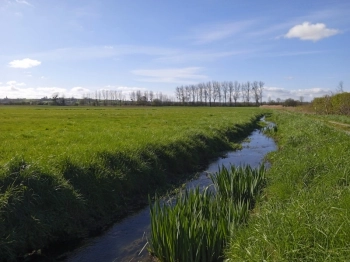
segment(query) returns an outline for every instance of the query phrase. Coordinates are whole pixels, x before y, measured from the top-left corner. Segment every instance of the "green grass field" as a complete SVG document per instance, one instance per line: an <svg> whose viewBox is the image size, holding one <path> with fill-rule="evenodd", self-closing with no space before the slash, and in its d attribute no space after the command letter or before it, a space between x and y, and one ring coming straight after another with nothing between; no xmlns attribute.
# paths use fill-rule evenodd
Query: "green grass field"
<svg viewBox="0 0 350 262"><path fill-rule="evenodd" d="M202 133L213 135L216 131L225 129L235 124L244 122L259 111L251 109L215 108L134 108L126 109L113 108L39 107L0 107L0 117L1 121L0 132L0 139L2 143L0 151L0 164L4 164L16 155L23 156L26 160L38 162L42 165L50 165L58 159L67 156L77 158L81 161L91 161L91 156L103 151L133 151L138 150L149 144L167 144L192 135Z"/></svg>
<svg viewBox="0 0 350 262"><path fill-rule="evenodd" d="M232 236L230 245L226 252L227 261L350 261L350 174L350 136L343 130L328 125L327 120L340 119L336 117L322 116L304 115L290 112L274 111L271 120L277 124L278 128L269 132L278 142L279 150L269 155L272 165L267 175L268 179L268 185L264 193L264 200L258 204L253 212L248 226L240 229ZM342 118L342 123L349 121Z"/></svg>
<svg viewBox="0 0 350 262"><path fill-rule="evenodd" d="M160 108L107 108L77 107L0 107L0 242L0 260L15 260L20 256L35 249L44 249L51 243L87 236L92 231L97 230L112 222L117 217L125 215L132 205L147 202L147 196L184 178L184 174L195 171L202 165L206 163L220 151L232 148L239 138L245 137L256 125L256 121L263 112L260 108L186 108L182 107Z"/></svg>

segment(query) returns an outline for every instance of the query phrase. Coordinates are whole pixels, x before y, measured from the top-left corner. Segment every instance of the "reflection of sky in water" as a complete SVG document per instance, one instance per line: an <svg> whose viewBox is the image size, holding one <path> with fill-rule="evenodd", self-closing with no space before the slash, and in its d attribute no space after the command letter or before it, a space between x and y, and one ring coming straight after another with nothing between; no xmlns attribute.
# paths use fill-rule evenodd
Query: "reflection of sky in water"
<svg viewBox="0 0 350 262"><path fill-rule="evenodd" d="M102 235L90 240L88 244L72 253L66 261L69 262L90 262L99 261L103 262L122 261L151 261L147 253L147 248L139 255L140 252L147 242L147 237L145 232L149 232L150 226L149 207L146 208L115 225ZM249 165L253 167L258 167L263 160L265 155L269 152L276 150L276 146L273 140L268 138L258 131L254 131L249 137L249 141L242 144L242 150L228 153L225 158L221 158L213 163L195 180L188 183L187 188L198 186L202 187L211 184L211 180L206 173L214 173L218 171L218 167L224 166L228 167L233 164L236 165Z"/></svg>

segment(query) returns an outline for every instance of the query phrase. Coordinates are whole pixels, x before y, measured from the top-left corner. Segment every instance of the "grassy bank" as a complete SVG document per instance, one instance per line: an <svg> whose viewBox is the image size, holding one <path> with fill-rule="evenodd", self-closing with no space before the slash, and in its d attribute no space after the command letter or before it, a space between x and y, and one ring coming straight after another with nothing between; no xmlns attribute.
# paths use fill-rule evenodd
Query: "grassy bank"
<svg viewBox="0 0 350 262"><path fill-rule="evenodd" d="M276 130L271 130L271 134L276 138L279 148L278 152L270 153L270 159L273 167L268 171L268 185L265 191L264 200L255 208L248 226L237 231L233 236L226 254L229 261L350 261L350 162L347 158L350 154L350 136L341 130L337 130L310 116L287 112L274 112L271 120L279 126Z"/></svg>
<svg viewBox="0 0 350 262"><path fill-rule="evenodd" d="M1 122L0 137L2 144L0 150L0 256L2 260L14 260L32 250L44 249L52 243L88 236L90 232L99 230L117 218L126 214L131 206L146 201L147 195L167 186L183 178L183 174L196 170L219 152L232 147L232 142L247 135L254 127L258 118L262 111L258 109L212 108L140 108L124 109L102 108L64 108L46 107L30 108L2 107L0 111Z"/></svg>

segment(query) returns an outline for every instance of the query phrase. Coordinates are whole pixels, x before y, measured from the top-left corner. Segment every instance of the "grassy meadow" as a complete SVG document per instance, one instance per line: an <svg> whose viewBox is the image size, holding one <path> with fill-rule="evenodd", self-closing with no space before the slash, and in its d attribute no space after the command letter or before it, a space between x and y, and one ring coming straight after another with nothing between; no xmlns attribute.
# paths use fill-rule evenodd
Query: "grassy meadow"
<svg viewBox="0 0 350 262"><path fill-rule="evenodd" d="M322 116L306 115L284 111L274 111L270 120L277 124L277 128L269 130L269 134L275 138L280 149L276 152L270 153L269 158L272 164L271 168L267 173L267 186L263 194L262 200L257 204L246 227L241 227L232 234L229 246L226 251L227 261L350 261L350 182L350 139L349 134L328 124L328 120L337 120L347 124L348 119L329 116Z"/></svg>
<svg viewBox="0 0 350 262"><path fill-rule="evenodd" d="M50 244L87 236L91 233L104 227L115 219L128 213L130 207L147 202L147 194L153 194L184 178L184 174L195 171L221 151L234 147L236 142L247 135L257 124L257 120L263 112L260 108L187 108L181 107L161 108L55 107L0 107L0 239L0 260L13 261L28 252L40 249L45 250Z"/></svg>

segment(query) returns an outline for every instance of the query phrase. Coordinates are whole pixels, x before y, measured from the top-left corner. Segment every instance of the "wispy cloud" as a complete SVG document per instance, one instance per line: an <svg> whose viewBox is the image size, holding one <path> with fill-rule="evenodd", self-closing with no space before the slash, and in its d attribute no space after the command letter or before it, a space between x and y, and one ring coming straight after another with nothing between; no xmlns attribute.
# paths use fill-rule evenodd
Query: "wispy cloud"
<svg viewBox="0 0 350 262"><path fill-rule="evenodd" d="M155 60L155 61L162 62L179 63L190 62L206 62L216 60L222 58L233 56L250 54L255 52L255 50L243 49L242 50L230 51L205 51L207 50L199 51L186 51L178 52L177 54L171 55L162 56L156 59Z"/></svg>
<svg viewBox="0 0 350 262"><path fill-rule="evenodd" d="M192 83L205 80L207 76L199 73L202 69L199 67L188 67L184 68L180 68L160 69L143 69L135 70L131 71L134 75L142 77L138 81L149 82L155 82L172 83L176 84L177 83Z"/></svg>
<svg viewBox="0 0 350 262"><path fill-rule="evenodd" d="M321 39L329 37L340 33L340 31L336 29L331 29L327 28L325 24L321 23L312 24L309 22L305 22L303 23L292 27L284 37L287 38L298 38L302 40L310 40L315 42Z"/></svg>
<svg viewBox="0 0 350 262"><path fill-rule="evenodd" d="M121 45L103 45L101 46L70 47L50 50L49 51L33 53L28 55L44 60L49 61L57 61L86 60L117 57L129 55L139 55L154 56L175 55L178 51L177 49L160 47L155 46Z"/></svg>
<svg viewBox="0 0 350 262"><path fill-rule="evenodd" d="M206 25L202 25L198 27L191 30L191 36L188 37L192 40L194 44L205 44L229 38L236 34L246 30L256 22L248 19L247 21L230 22L222 23L218 23Z"/></svg>
<svg viewBox="0 0 350 262"><path fill-rule="evenodd" d="M14 60L10 62L9 61L9 66L13 68L19 68L24 69L33 67L38 66L42 63L40 61L27 58L24 59L20 60Z"/></svg>
<svg viewBox="0 0 350 262"><path fill-rule="evenodd" d="M24 4L32 7L34 6L27 1L23 0L15 0L17 3L22 4Z"/></svg>

